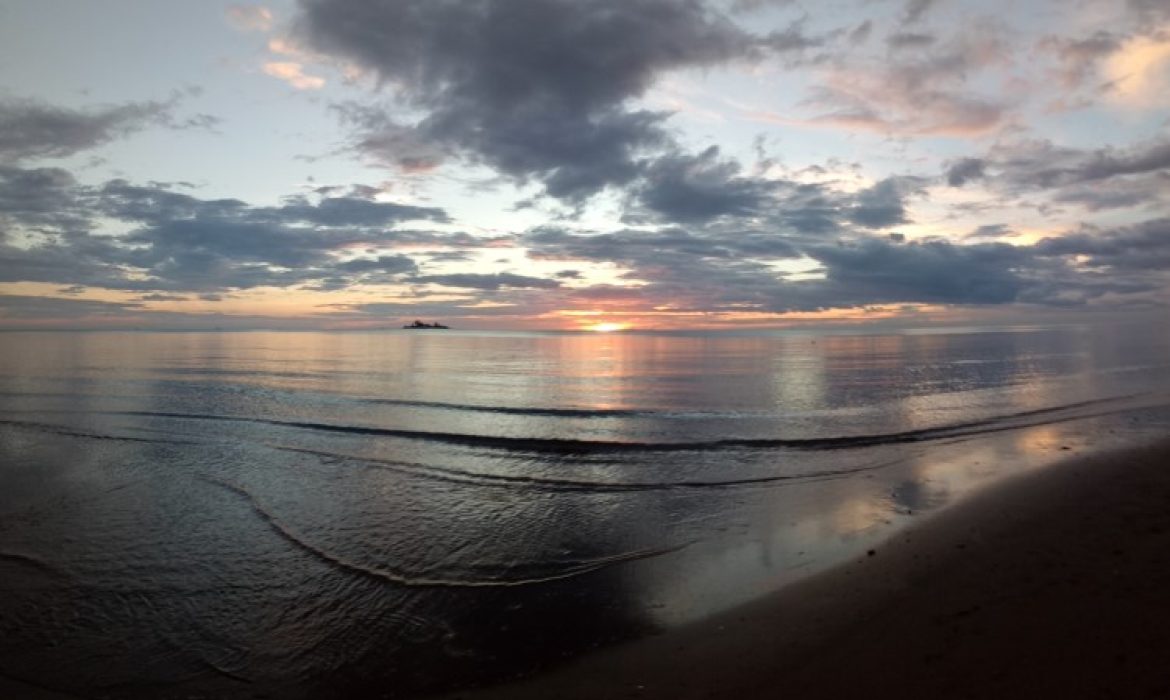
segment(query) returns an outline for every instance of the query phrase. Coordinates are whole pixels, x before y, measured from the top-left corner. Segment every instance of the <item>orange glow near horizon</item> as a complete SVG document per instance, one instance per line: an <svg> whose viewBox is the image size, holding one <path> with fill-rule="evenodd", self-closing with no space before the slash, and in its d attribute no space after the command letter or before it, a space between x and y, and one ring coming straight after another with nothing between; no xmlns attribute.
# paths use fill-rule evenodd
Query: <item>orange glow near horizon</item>
<svg viewBox="0 0 1170 700"><path fill-rule="evenodd" d="M627 323L607 322L593 324L585 327L586 330L605 333L613 332L630 329L632 325Z"/></svg>

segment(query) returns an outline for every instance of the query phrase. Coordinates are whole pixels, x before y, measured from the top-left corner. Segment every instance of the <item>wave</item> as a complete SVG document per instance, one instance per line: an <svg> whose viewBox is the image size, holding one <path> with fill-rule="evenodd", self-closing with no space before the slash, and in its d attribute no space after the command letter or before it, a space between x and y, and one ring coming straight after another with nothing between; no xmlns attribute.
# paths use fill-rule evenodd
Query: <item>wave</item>
<svg viewBox="0 0 1170 700"><path fill-rule="evenodd" d="M807 482L840 478L858 473L881 469L906 461L902 458L845 469L820 471L809 473L764 476L722 480L684 481L614 482L484 473L430 465L275 445L269 445L273 449L318 457L324 460L342 460L362 463L378 469L453 483L514 489L564 492L607 493L715 489L762 486L794 481Z"/></svg>
<svg viewBox="0 0 1170 700"><path fill-rule="evenodd" d="M377 398L361 398L356 401L368 404L473 412L526 416L540 416L589 419L596 418L664 416L679 415L660 411L629 409L605 409L497 406L480 404L471 404Z"/></svg>
<svg viewBox="0 0 1170 700"><path fill-rule="evenodd" d="M194 445L199 443L192 441L125 436L79 430L65 426L41 422L4 419L0 419L0 425L44 432L66 437L75 437L100 440L145 443L177 445Z"/></svg>
<svg viewBox="0 0 1170 700"><path fill-rule="evenodd" d="M468 447L527 453L567 455L644 452L702 452L732 449L786 449L802 451L820 451L843 450L939 440L993 433L1086 418L1091 414L1077 413L1078 409L1122 403L1145 395L1131 395L1086 401L996 416L978 420L898 432L803 438L730 438L700 441L639 442L635 441L585 440L566 438L491 435L419 430L228 415L149 411L76 411L82 413L198 421L244 423L352 435L399 438ZM147 439L109 436L109 439L152 441ZM85 437L108 437L94 434L67 433ZM32 413L76 413L53 410ZM1112 411L1126 410L1130 406L1122 405Z"/></svg>
<svg viewBox="0 0 1170 700"><path fill-rule="evenodd" d="M565 438L502 436L405 429L233 416L185 413L137 411L109 412L116 415L252 423L325 432L401 438L463 446L521 452L557 454L582 454L616 452L654 452L715 451L738 448L753 449L782 448L805 451L840 450L919 442L990 433L1088 417L1077 414L1061 417L1060 413L1071 413L1079 409L1132 399L1137 395L1087 401L990 417L979 420L899 432L806 438L732 438L703 441L655 442L584 440ZM1047 418L1039 421L1030 419Z"/></svg>
<svg viewBox="0 0 1170 700"><path fill-rule="evenodd" d="M736 418L773 415L767 412L711 411L668 411L649 409L599 409L576 407L526 407L383 398L359 397L345 397L347 401L367 405L392 406L408 408L420 408L459 412L485 413L521 416L588 419L623 418L637 417L650 418L710 418L725 417ZM92 398L113 399L133 399L142 397L136 395L112 396L105 394L52 392L32 392L0 391L0 396L7 397L60 399Z"/></svg>
<svg viewBox="0 0 1170 700"><path fill-rule="evenodd" d="M505 578L500 575L471 579L424 576L389 568L368 566L357 562L312 543L294 528L275 515L258 497L239 484L204 476L204 481L234 493L247 501L254 512L285 540L330 566L347 573L398 585L420 588L463 588L516 587L550 582L575 577L617 564L659 556L680 550L687 545L620 553L599 558L560 562L561 569L547 575L516 578ZM509 570L515 567L497 567L501 570Z"/></svg>

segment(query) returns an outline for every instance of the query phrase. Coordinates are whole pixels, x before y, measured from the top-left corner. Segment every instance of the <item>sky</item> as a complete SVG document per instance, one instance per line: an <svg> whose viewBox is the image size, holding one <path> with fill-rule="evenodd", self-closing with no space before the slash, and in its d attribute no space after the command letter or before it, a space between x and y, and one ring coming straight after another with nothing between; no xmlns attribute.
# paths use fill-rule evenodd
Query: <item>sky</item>
<svg viewBox="0 0 1170 700"><path fill-rule="evenodd" d="M160 0L0 0L0 329L380 329L424 318L467 329L755 329L827 324L942 324L1129 317L1165 320L1170 294L1170 0L282 0L257 4Z"/></svg>

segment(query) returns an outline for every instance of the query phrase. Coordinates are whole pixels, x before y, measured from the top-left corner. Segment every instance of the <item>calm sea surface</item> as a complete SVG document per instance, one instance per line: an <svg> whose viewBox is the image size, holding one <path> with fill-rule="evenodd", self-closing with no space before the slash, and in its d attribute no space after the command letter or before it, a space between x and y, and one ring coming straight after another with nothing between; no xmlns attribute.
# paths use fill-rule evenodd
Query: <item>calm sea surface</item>
<svg viewBox="0 0 1170 700"><path fill-rule="evenodd" d="M13 333L0 335L0 675L88 697L416 695L530 673L591 648L697 619L755 598L870 547L899 528L1001 476L1050 464L1062 456L1166 436L1170 383L1170 330L1119 326L907 332L877 335L799 334L749 335L523 334L428 331L376 333Z"/></svg>

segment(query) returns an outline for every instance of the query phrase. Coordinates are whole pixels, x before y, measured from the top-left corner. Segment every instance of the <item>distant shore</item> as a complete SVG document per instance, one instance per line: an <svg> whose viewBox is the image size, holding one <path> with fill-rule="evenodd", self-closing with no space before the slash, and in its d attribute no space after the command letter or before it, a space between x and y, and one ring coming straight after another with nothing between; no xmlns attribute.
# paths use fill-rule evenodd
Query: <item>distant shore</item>
<svg viewBox="0 0 1170 700"><path fill-rule="evenodd" d="M862 557L793 585L769 597L703 621L597 653L518 683L450 694L447 698L794 698L897 697L901 698L1144 697L1170 696L1170 442L1073 458L1041 471L1014 477L930 518Z"/></svg>

